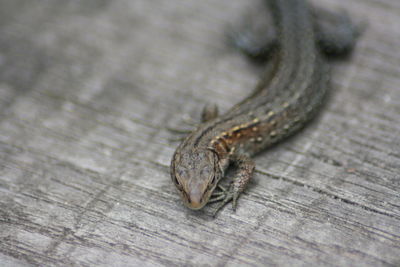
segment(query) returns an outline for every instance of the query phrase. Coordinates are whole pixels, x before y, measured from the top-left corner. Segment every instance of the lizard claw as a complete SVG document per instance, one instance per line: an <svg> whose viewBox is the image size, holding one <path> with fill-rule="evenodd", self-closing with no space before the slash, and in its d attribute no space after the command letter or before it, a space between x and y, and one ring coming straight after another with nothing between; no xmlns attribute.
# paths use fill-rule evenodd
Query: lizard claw
<svg viewBox="0 0 400 267"><path fill-rule="evenodd" d="M239 193L235 192L233 193L232 202L232 208L235 212L237 207L237 202L239 195Z"/></svg>
<svg viewBox="0 0 400 267"><path fill-rule="evenodd" d="M232 195L228 193L225 197L216 208L212 214L213 217L215 217L219 210L220 210L228 203L232 200Z"/></svg>
<svg viewBox="0 0 400 267"><path fill-rule="evenodd" d="M234 212L236 210L237 200L239 194L236 192L234 190L233 186L230 187L229 190L228 190L221 186L219 186L221 189L223 191L218 193L217 192L218 196L210 200L209 202L214 202L221 201L217 206L213 213L213 218L218 212L218 211L222 209L225 205L231 201L233 201L233 208Z"/></svg>

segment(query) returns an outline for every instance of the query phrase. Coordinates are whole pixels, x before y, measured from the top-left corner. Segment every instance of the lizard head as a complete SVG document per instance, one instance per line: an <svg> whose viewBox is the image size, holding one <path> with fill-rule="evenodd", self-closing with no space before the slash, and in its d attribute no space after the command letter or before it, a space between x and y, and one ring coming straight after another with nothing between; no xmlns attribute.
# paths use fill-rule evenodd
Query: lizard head
<svg viewBox="0 0 400 267"><path fill-rule="evenodd" d="M219 163L218 155L210 149L199 149L194 151L182 151L176 152L173 158L171 166L171 177L181 196L184 203L188 208L196 210L200 209L205 206L216 186L224 174Z"/></svg>

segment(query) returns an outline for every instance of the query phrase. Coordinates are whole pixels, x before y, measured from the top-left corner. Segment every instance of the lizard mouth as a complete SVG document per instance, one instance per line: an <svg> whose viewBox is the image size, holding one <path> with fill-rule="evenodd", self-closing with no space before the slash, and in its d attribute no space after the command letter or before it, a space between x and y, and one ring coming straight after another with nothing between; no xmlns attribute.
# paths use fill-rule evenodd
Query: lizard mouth
<svg viewBox="0 0 400 267"><path fill-rule="evenodd" d="M198 210L204 207L208 201L209 196L208 198L207 194L203 194L205 195L191 195L190 197L184 198L184 201L187 207L193 210Z"/></svg>
<svg viewBox="0 0 400 267"><path fill-rule="evenodd" d="M187 207L193 210L198 210L204 207L206 203L207 202L195 202L191 201L189 202L188 200Z"/></svg>

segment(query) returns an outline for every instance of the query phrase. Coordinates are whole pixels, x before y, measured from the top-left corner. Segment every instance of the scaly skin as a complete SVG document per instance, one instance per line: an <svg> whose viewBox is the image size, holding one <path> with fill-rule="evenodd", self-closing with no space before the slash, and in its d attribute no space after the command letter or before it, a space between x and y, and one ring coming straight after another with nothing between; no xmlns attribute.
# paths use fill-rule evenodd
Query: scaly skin
<svg viewBox="0 0 400 267"><path fill-rule="evenodd" d="M217 116L215 110L204 112L203 117L205 121L196 128L178 147L173 157L171 165L171 177L182 197L184 204L191 209L201 209L207 202L220 201L217 210L227 203L232 201L235 210L238 197L245 188L252 176L255 165L250 157L299 130L302 126L314 116L321 103L326 91L328 79L326 66L319 50L316 46L316 36L313 18L305 1L297 0L272 0L268 2L271 8L278 35L278 45L273 55L273 67L260 82L254 93L221 116ZM231 163L237 166L237 172L233 182L228 190L223 189L220 193L213 193Z"/></svg>

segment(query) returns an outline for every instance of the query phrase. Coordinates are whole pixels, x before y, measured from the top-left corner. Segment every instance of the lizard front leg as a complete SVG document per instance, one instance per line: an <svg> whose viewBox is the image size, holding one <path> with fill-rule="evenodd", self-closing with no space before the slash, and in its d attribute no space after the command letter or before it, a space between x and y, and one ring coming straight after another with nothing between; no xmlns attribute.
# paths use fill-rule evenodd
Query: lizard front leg
<svg viewBox="0 0 400 267"><path fill-rule="evenodd" d="M211 199L210 198L210 202L214 202L221 201L217 207L213 214L215 216L216 213L229 202L232 201L232 206L235 211L237 206L237 202L239 195L243 192L251 178L252 178L255 167L255 163L251 159L251 158L245 155L232 155L231 161L237 168L236 173L232 182L228 190L222 188L222 192L214 194L215 198Z"/></svg>

